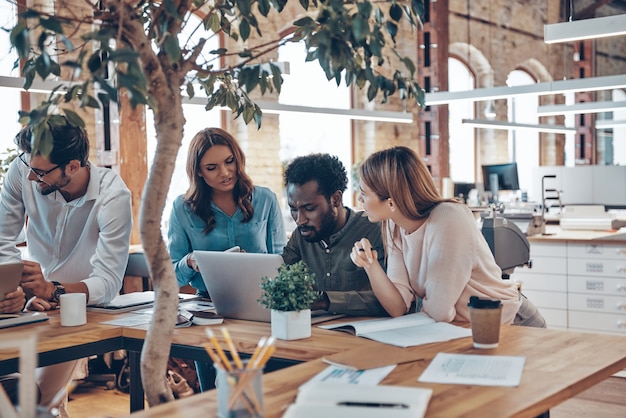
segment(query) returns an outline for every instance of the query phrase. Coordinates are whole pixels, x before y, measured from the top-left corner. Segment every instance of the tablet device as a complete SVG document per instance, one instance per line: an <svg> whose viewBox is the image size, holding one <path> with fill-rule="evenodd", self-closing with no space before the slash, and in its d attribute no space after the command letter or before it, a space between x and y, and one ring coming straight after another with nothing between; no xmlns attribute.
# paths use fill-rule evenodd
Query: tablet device
<svg viewBox="0 0 626 418"><path fill-rule="evenodd" d="M0 264L0 301L5 298L5 294L15 291L19 285L22 277L23 266L23 262L15 262L13 263L8 263Z"/></svg>

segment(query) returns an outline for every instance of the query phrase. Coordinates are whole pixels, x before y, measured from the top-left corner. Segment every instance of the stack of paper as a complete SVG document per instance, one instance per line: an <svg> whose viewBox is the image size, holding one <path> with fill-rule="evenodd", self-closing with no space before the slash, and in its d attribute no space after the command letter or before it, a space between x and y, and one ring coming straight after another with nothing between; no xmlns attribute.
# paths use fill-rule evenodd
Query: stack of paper
<svg viewBox="0 0 626 418"><path fill-rule="evenodd" d="M342 418L349 417L370 418L420 418L424 416L432 393L432 389L395 386L376 386L344 384L318 383L302 386L297 396L295 403L289 406L282 418Z"/></svg>

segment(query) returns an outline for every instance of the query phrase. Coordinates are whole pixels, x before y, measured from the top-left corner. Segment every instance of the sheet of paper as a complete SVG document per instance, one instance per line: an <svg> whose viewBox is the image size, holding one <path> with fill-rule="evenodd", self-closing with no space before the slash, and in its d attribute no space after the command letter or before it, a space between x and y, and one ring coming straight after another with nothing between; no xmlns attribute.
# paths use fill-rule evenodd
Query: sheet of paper
<svg viewBox="0 0 626 418"><path fill-rule="evenodd" d="M124 316L113 320L102 322L100 323L102 324L118 326L126 326L130 327L135 326L142 325L150 323L152 316L151 314L137 314L131 313Z"/></svg>
<svg viewBox="0 0 626 418"><path fill-rule="evenodd" d="M377 385L395 368L395 365L365 370L356 370L334 366L330 366L325 369L306 382L302 386L317 382L341 383L348 384Z"/></svg>
<svg viewBox="0 0 626 418"><path fill-rule="evenodd" d="M438 353L431 363L417 380L421 382L494 386L507 386L514 387L519 386L526 357L516 356L478 355Z"/></svg>

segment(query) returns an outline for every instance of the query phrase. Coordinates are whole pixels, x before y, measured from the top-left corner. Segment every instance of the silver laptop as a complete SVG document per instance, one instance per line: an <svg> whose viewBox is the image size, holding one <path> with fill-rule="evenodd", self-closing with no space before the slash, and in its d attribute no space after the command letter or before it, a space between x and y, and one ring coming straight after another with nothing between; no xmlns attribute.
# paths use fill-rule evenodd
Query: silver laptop
<svg viewBox="0 0 626 418"><path fill-rule="evenodd" d="M283 260L279 254L265 254L240 252L194 251L194 255L207 290L218 314L228 318L266 322L270 322L270 311L257 302L261 295L260 281L263 276L275 277Z"/></svg>

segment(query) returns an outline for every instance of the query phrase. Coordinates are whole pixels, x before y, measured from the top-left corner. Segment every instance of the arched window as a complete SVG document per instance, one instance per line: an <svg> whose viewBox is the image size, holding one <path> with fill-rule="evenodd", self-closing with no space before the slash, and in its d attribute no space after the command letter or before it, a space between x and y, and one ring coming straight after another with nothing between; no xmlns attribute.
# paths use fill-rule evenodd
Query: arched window
<svg viewBox="0 0 626 418"><path fill-rule="evenodd" d="M462 119L474 119L474 103L470 101L456 101L448 104L449 116L449 150L450 178L455 182L464 182L471 183L475 182L475 138L474 134L475 130L470 126L461 123ZM448 58L448 77L449 91L462 91L473 90L475 87L475 80L473 75L462 62L454 58Z"/></svg>
<svg viewBox="0 0 626 418"><path fill-rule="evenodd" d="M0 160L4 155L6 149L15 149L16 146L13 140L21 127L18 121L18 111L21 107L20 90L13 88L0 87L0 93L2 96L2 112L0 112L0 126L3 126L5 134L0 136ZM13 70L13 66L17 58L15 51L11 51L11 47L9 33L3 31L4 35L0 37L0 76L11 77L20 77L18 69ZM16 19L16 5L10 2L4 1L0 1L0 26L3 28L10 28L14 26Z"/></svg>
<svg viewBox="0 0 626 418"><path fill-rule="evenodd" d="M207 112L202 105L184 104L183 109L186 122L184 128L184 137L176 159L175 168L169 188L162 218L162 231L165 236L169 225L169 218L174 200L179 195L184 193L189 186L186 170L187 151L191 140L196 133L207 127L221 127L220 110L216 109ZM157 143L153 112L147 107L146 112L147 151L148 168L152 165ZM207 37L207 32L202 30L194 31L195 25L201 25L201 21L197 16L192 16L183 30L178 37L182 45L191 35L193 45L201 37ZM219 48L219 40L217 36L212 36L207 42L203 50L207 52L205 59L211 59L207 55L209 51Z"/></svg>
<svg viewBox="0 0 626 418"><path fill-rule="evenodd" d="M281 148L280 155L281 161L287 163L296 157L313 153L328 153L338 157L348 172L349 185L342 198L345 205L352 206L353 186L351 182L352 155L351 122L346 118L326 114L306 113L297 113L279 114L279 127ZM289 74L284 75L284 81L279 98L279 104L346 109L351 107L350 90L343 82L338 87L334 81L327 81L323 71L317 62L305 62L306 53L304 43L287 43L279 48L279 62L289 62ZM287 232L291 232L295 226L290 216L285 216ZM284 211L288 210L285 204Z"/></svg>
<svg viewBox="0 0 626 418"><path fill-rule="evenodd" d="M606 153L605 164L610 165L626 165L626 125L613 126L614 127L606 133ZM622 102L626 101L626 93L621 89L616 89L612 91L612 100L615 102ZM612 119L616 121L626 121L626 110L616 110L612 112ZM598 132L598 139L600 139L599 130Z"/></svg>
<svg viewBox="0 0 626 418"><path fill-rule="evenodd" d="M303 113L280 114L279 120L281 144L280 157L282 161L287 162L298 156L314 153L327 153L338 156L349 172L352 164L351 127L350 119L325 114ZM306 53L303 43L289 43L279 48L279 61L289 62L289 74L284 76L284 81L279 98L279 104L346 109L350 109L350 89L343 83L338 87L334 81L327 81L321 68L317 62L305 62ZM352 195L348 190L343 198L348 198ZM346 204L352 204L351 200L345 200Z"/></svg>
<svg viewBox="0 0 626 418"><path fill-rule="evenodd" d="M539 166L539 133L528 130L509 130L509 161L517 162L520 190L528 190L531 185L533 170ZM539 103L536 95L524 95L508 99L508 120L516 123L533 124L538 124L537 108ZM516 86L532 84L536 82L526 71L517 70L510 72L507 78L507 86Z"/></svg>

